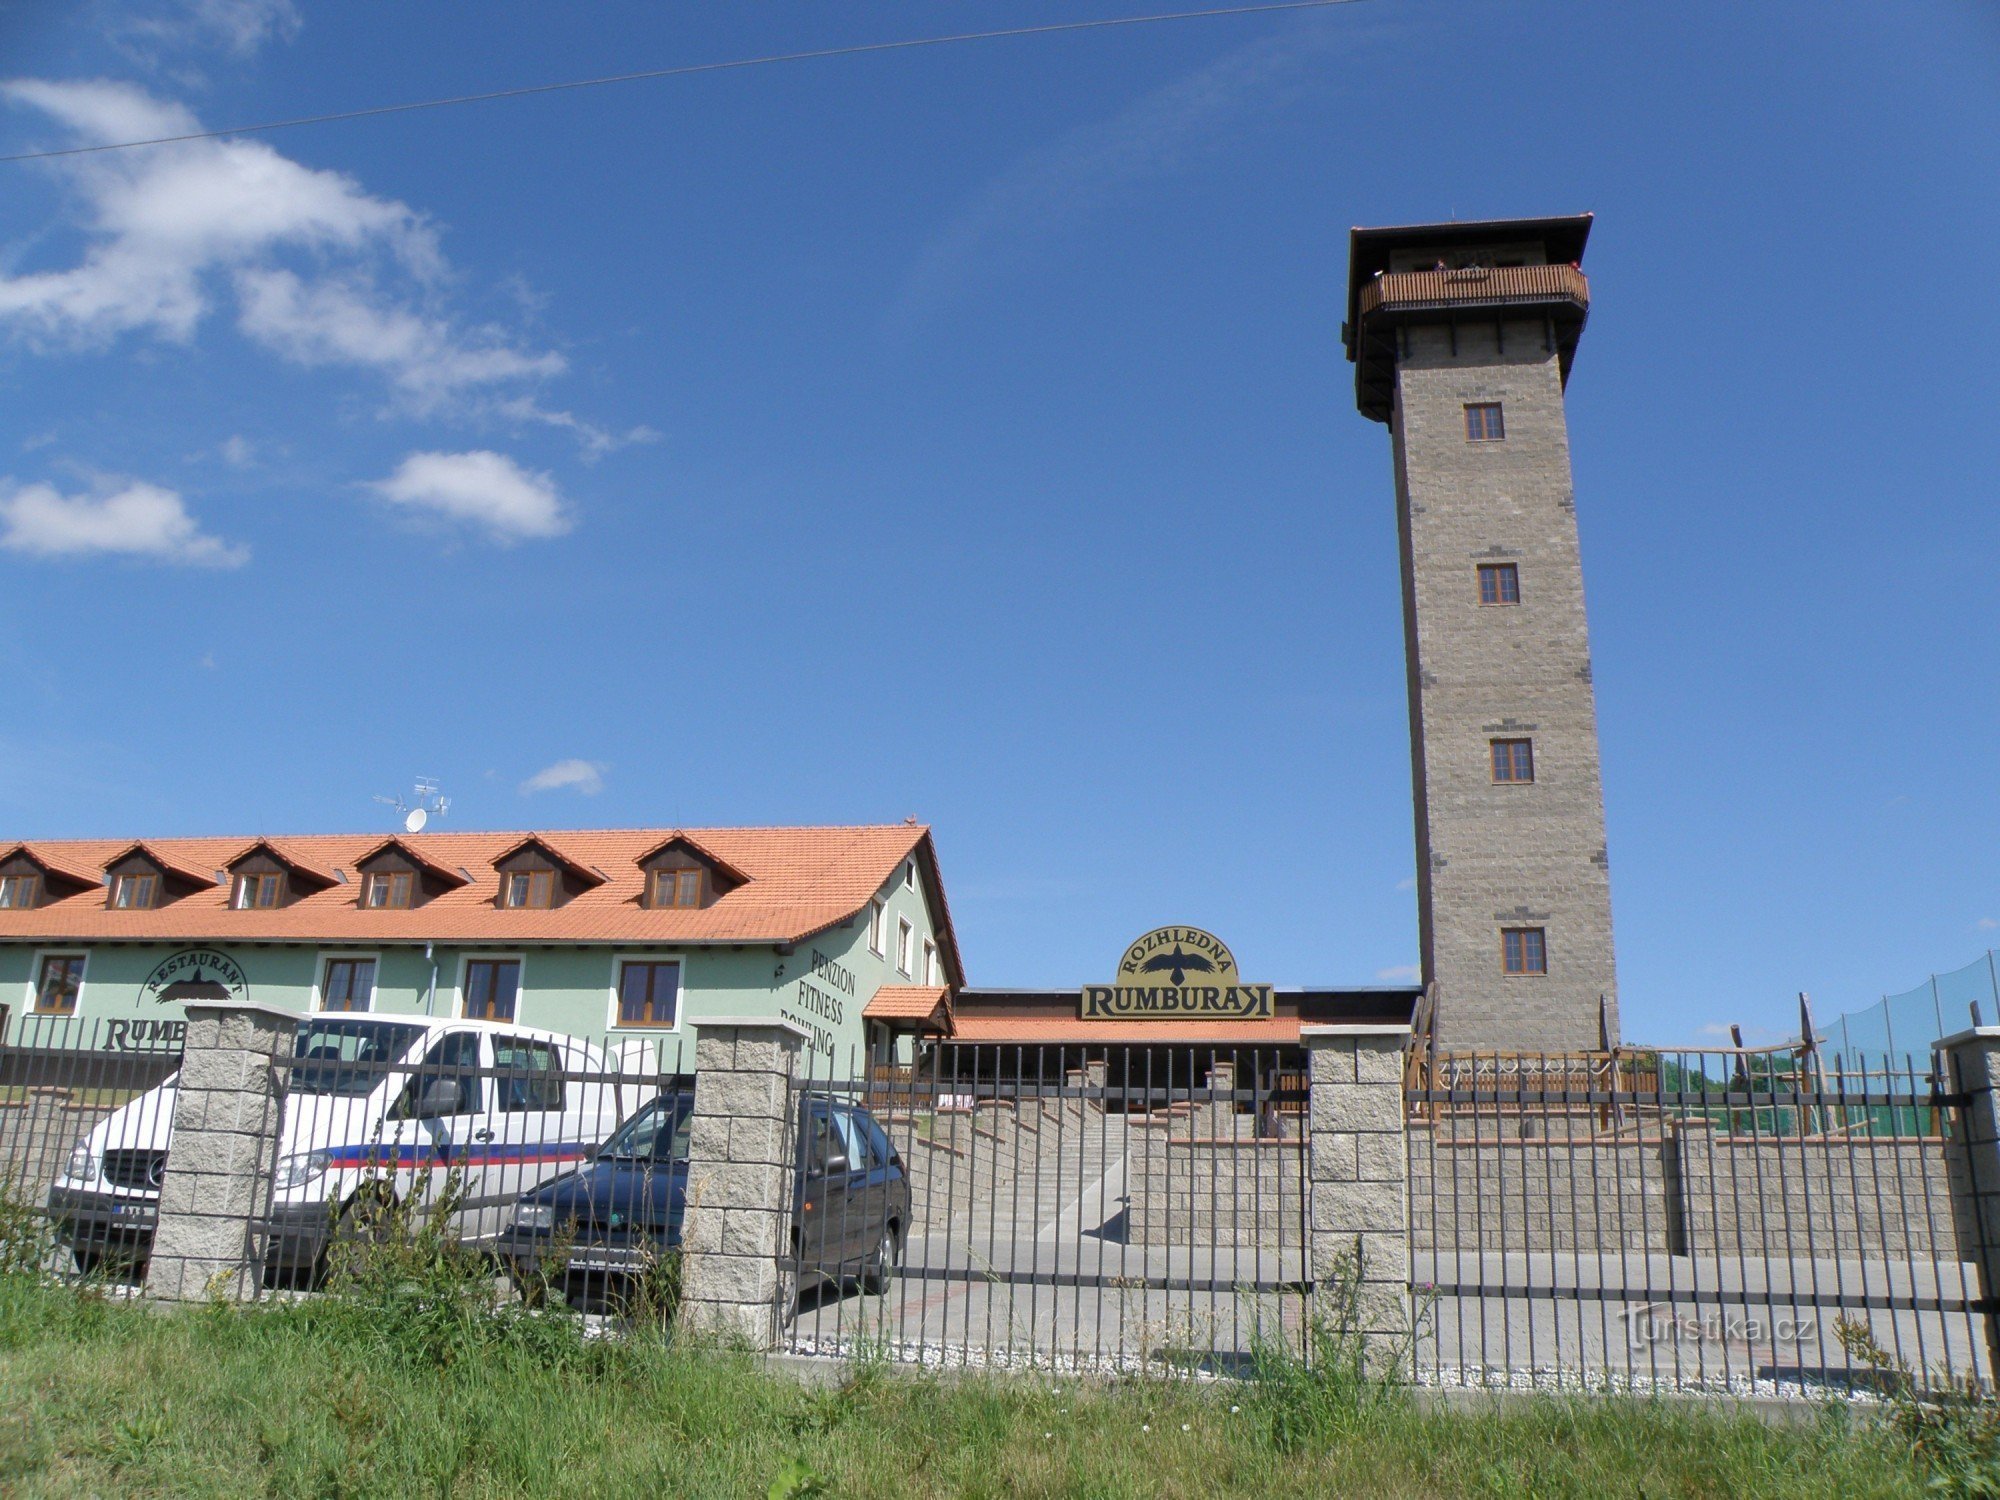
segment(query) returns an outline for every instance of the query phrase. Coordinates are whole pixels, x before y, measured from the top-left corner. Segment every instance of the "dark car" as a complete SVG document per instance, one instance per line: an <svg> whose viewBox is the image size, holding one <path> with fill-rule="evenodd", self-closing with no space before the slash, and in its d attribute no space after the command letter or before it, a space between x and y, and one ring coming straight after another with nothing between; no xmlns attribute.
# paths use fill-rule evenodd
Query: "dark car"
<svg viewBox="0 0 2000 1500"><path fill-rule="evenodd" d="M692 1092L662 1095L634 1116L579 1169L547 1182L517 1201L510 1224L494 1247L517 1286L525 1291L557 1290L574 1305L592 1308L626 1303L680 1241L686 1202ZM864 1109L820 1098L803 1105L792 1220L792 1253L801 1291L818 1281L840 1288L852 1277L869 1293L885 1292L900 1256L910 1217L910 1191L901 1158L880 1126Z"/></svg>

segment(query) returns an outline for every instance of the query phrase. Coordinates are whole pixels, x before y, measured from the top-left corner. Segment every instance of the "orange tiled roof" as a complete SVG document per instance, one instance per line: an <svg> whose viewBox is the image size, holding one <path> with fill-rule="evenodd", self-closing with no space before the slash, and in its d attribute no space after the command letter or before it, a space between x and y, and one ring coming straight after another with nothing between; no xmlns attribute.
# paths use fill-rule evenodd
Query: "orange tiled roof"
<svg viewBox="0 0 2000 1500"><path fill-rule="evenodd" d="M864 1007L862 1015L867 1020L930 1020L937 1018L941 1007L949 1014L947 1003L948 991L944 986L884 985L878 989Z"/></svg>
<svg viewBox="0 0 2000 1500"><path fill-rule="evenodd" d="M1300 1021L1296 1015L1279 1015L1267 1021L1222 1020L1156 1021L1084 1021L1075 1016L981 1014L960 1008L954 1012L952 1040L962 1043L1095 1044L1196 1045L1292 1045L1300 1040Z"/></svg>
<svg viewBox="0 0 2000 1500"><path fill-rule="evenodd" d="M101 867L72 860L59 846L20 842L0 850L0 861L4 861L18 854L23 855L41 865L44 869L61 877L93 887L102 886L104 872Z"/></svg>
<svg viewBox="0 0 2000 1500"><path fill-rule="evenodd" d="M409 910L361 909L354 863L384 846L382 833L297 836L267 841L302 864L347 878L275 910L230 910L227 884L213 884L152 910L109 911L99 879L106 863L140 847L173 869L201 873L205 882L257 840L243 836L153 840L51 840L26 846L36 859L93 880L92 888L33 909L0 911L0 941L395 942L720 944L797 942L853 918L913 852L923 859L937 903L939 939L953 977L962 975L927 827L910 825L689 829L689 836L747 879L704 910L644 908L644 875L637 862L681 830L659 829L517 832L432 832L397 835L396 842L435 866L469 873L471 882ZM531 837L582 868L605 873L606 880L552 910L498 909L496 861Z"/></svg>

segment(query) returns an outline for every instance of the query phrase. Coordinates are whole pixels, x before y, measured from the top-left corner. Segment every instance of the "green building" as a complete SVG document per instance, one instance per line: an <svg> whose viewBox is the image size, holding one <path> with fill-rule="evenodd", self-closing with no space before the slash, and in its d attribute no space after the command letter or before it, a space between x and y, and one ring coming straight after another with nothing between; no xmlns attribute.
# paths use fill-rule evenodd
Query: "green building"
<svg viewBox="0 0 2000 1500"><path fill-rule="evenodd" d="M225 997L304 1012L366 1011L500 1019L612 1042L650 1041L666 1067L703 1017L781 1016L805 1029L819 1068L849 1065L865 1042L886 1050L896 1036L940 1029L963 975L928 828L905 826L615 830L24 842L0 850L0 1001L12 1014L5 1040L17 1041L65 1016L96 1023L106 1046L143 1045L182 1019L181 1001Z"/></svg>

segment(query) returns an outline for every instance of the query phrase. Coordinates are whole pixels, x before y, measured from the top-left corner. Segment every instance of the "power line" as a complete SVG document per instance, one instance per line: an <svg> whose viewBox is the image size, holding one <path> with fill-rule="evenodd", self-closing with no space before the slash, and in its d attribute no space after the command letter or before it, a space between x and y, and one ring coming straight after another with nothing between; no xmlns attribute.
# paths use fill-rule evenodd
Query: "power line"
<svg viewBox="0 0 2000 1500"><path fill-rule="evenodd" d="M379 114L409 114L415 110L441 110L453 104L476 104L537 94L561 94L573 88L603 88L608 84L639 84L655 78L683 78L704 72L733 72L739 68L763 68L775 62L817 62L823 58L851 58L867 52L907 52L921 46L949 46L958 42L998 42L1021 36L1053 36L1059 32L1094 32L1115 26L1151 26L1172 20L1215 20L1224 16L1261 16L1277 10L1325 10L1330 6L1352 6L1361 0L1270 0L1270 4L1165 12L1151 16L1108 16L1094 20L1068 20L1047 26L1016 26L992 32L957 32L952 36L911 36L899 42L859 42L853 46L830 46L809 52L773 52L759 58L727 58L721 62L691 62L679 68L651 68L646 72L621 72L605 78L575 78L559 84L529 84L523 88L497 88L488 94L457 94L451 98L428 98L404 104L379 104L367 110L341 110L335 114L305 114L294 120L275 120L218 130L192 130L183 136L153 136L148 140L116 140L95 146L61 146L55 150L0 156L0 162L41 162L53 156L89 156L95 152L121 152L147 146L173 146L185 140L217 140L222 136L245 136L345 120L367 120Z"/></svg>
<svg viewBox="0 0 2000 1500"><path fill-rule="evenodd" d="M212 139L557 92L758 67L973 42L1021 38L1102 29L1323 8L1358 3L1362 0L1274 0L1266 3L953 34L750 57L388 105L153 138L0 155L0 163L28 161Z"/></svg>

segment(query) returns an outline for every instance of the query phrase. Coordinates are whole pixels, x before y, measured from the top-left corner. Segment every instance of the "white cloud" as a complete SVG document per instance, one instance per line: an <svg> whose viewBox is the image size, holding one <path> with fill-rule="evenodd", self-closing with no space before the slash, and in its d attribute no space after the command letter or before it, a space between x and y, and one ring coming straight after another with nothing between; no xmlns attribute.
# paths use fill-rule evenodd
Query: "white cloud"
<svg viewBox="0 0 2000 1500"><path fill-rule="evenodd" d="M326 277L309 284L287 268L260 268L238 271L235 281L240 307L240 326L248 335L285 357L305 365L346 364L377 369L424 408L468 388L561 373L567 362L556 352L528 353L508 345L494 329L462 334L444 320L420 315L383 297L364 276Z"/></svg>
<svg viewBox="0 0 2000 1500"><path fill-rule="evenodd" d="M1412 876L1396 881L1395 890L1399 892L1407 892L1416 889L1416 878Z"/></svg>
<svg viewBox="0 0 2000 1500"><path fill-rule="evenodd" d="M80 244L62 263L0 275L0 329L43 349L96 348L133 333L190 343L205 323L233 304L237 328L253 344L299 365L346 367L380 376L407 407L430 413L449 403L463 415L493 415L500 393L562 374L568 362L556 351L531 349L505 327L465 324L444 303L451 276L434 226L404 202L368 193L353 177L296 163L261 141L223 138L56 160L49 165L71 192ZM123 82L24 80L0 83L0 100L41 113L79 144L186 134L202 128L192 111ZM527 416L569 432L591 458L640 436L613 434L568 412L549 412L523 397L525 403L500 415Z"/></svg>
<svg viewBox="0 0 2000 1500"><path fill-rule="evenodd" d="M1378 970L1375 977L1379 981L1390 983L1415 983L1419 981L1421 972L1418 965L1412 964L1386 967Z"/></svg>
<svg viewBox="0 0 2000 1500"><path fill-rule="evenodd" d="M168 47L220 47L239 57L250 57L269 41L288 42L298 33L303 21L294 0L174 0L171 4L125 17L113 30L127 38Z"/></svg>
<svg viewBox="0 0 2000 1500"><path fill-rule="evenodd" d="M550 765L521 783L519 789L522 794L564 789L576 791L586 795L595 795L603 789L603 773L607 768L604 764L580 759L566 759Z"/></svg>
<svg viewBox="0 0 2000 1500"><path fill-rule="evenodd" d="M49 558L111 554L152 559L170 563L225 567L237 567L249 559L248 547L227 543L203 532L177 492L139 481L127 481L98 493L65 496L46 483L0 486L0 548L33 556Z"/></svg>
<svg viewBox="0 0 2000 1500"><path fill-rule="evenodd" d="M1988 917L1979 919L1975 924L1978 930L1987 931L2000 929L2000 919Z"/></svg>
<svg viewBox="0 0 2000 1500"><path fill-rule="evenodd" d="M523 469L507 456L486 449L460 453L422 452L409 454L391 476L369 487L388 502L481 528L501 542L561 535L573 524L550 475Z"/></svg>
<svg viewBox="0 0 2000 1500"><path fill-rule="evenodd" d="M303 20L292 0L193 0L189 8L191 21L198 30L214 37L236 55L251 55L269 40L289 41L299 30Z"/></svg>
<svg viewBox="0 0 2000 1500"><path fill-rule="evenodd" d="M400 202L374 197L344 174L300 166L259 141L229 140L194 142L64 160L56 168L79 195L84 246L74 265L0 277L0 322L47 343L101 344L121 333L143 330L177 341L188 341L211 308L211 284L218 271L263 263L283 251L387 257L421 278L441 269L434 233L418 214ZM80 143L181 133L201 128L193 114L128 85L105 81L63 82L19 80L0 85L0 98L34 109L65 125Z"/></svg>
<svg viewBox="0 0 2000 1500"><path fill-rule="evenodd" d="M247 468L255 462L255 447L248 439L239 434L231 436L220 445L219 452L224 461L234 468Z"/></svg>
<svg viewBox="0 0 2000 1500"><path fill-rule="evenodd" d="M579 417L571 412L546 408L533 398L523 396L500 401L494 408L499 414L520 421L534 422L569 432L579 442L585 462L594 462L611 452L626 446L659 441L661 434L647 425L634 426L622 433L617 433Z"/></svg>

